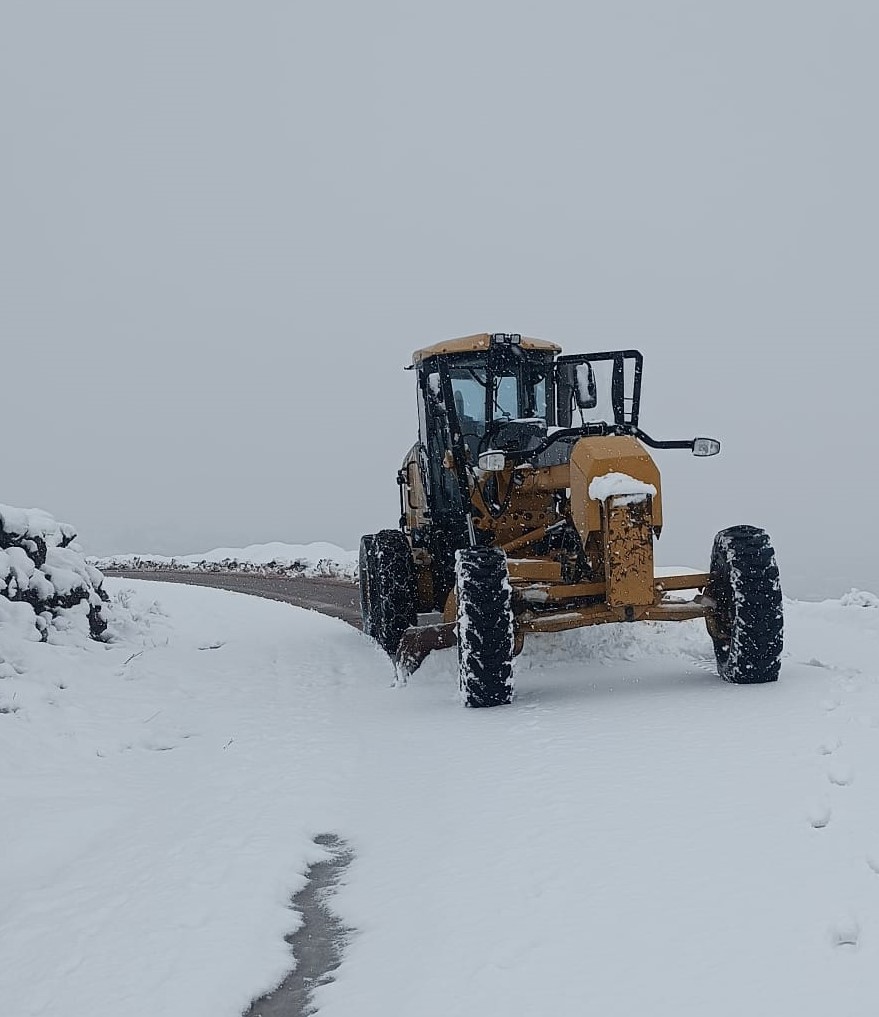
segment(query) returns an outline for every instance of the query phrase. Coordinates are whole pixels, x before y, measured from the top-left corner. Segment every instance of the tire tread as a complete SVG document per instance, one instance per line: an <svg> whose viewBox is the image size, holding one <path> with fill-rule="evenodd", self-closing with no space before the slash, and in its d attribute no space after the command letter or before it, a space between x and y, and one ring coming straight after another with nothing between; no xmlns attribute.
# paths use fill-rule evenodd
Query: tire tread
<svg viewBox="0 0 879 1017"><path fill-rule="evenodd" d="M456 556L456 581L459 675L460 691L465 704L472 707L490 707L509 703L513 695L513 676L512 663L514 646L512 600L505 554L497 548L459 550Z"/></svg>
<svg viewBox="0 0 879 1017"><path fill-rule="evenodd" d="M767 533L756 527L740 525L718 532L713 546L707 594L717 606L706 620L714 643L718 672L724 680L737 684L762 684L778 680L783 642L783 608L779 572L774 551Z"/></svg>

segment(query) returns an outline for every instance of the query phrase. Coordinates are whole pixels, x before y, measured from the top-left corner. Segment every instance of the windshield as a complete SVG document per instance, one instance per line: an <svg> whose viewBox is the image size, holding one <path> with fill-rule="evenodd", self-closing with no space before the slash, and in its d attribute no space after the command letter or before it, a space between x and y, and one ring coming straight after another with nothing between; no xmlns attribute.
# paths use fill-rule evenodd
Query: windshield
<svg viewBox="0 0 879 1017"><path fill-rule="evenodd" d="M547 414L547 375L551 368L548 364L533 363L517 365L517 369L495 374L493 378L492 407L491 415L494 422L528 418L539 418L545 421ZM487 372L485 366L456 366L448 369L457 413L462 433L482 436L486 431Z"/></svg>
<svg viewBox="0 0 879 1017"><path fill-rule="evenodd" d="M449 371L457 414L463 433L475 433L480 435L484 433L486 420L486 372L484 368L456 368ZM501 375L494 378L493 415L495 419L511 419L519 416L519 404L518 381L514 375Z"/></svg>

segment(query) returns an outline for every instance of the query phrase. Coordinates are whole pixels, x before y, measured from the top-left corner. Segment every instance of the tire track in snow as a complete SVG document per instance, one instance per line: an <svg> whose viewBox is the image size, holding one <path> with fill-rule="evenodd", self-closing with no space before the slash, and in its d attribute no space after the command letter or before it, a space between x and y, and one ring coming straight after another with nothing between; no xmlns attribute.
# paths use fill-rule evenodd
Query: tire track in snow
<svg viewBox="0 0 879 1017"><path fill-rule="evenodd" d="M317 1012L311 1002L314 989L333 980L333 972L341 965L343 949L354 930L347 928L328 906L328 902L354 855L348 844L335 834L322 834L315 837L315 843L327 848L330 853L329 858L310 865L306 873L306 885L292 898L292 907L302 915L302 925L286 939L291 947L296 966L276 989L254 1001L244 1017L306 1017Z"/></svg>

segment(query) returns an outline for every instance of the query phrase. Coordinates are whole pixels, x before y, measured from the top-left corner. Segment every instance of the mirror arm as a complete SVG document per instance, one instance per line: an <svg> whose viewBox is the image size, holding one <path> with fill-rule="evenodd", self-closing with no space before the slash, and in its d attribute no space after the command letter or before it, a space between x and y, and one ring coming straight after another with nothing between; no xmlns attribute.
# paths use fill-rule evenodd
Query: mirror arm
<svg viewBox="0 0 879 1017"><path fill-rule="evenodd" d="M600 437L619 432L615 427L610 427L602 422L584 424L580 427L559 429L538 445L531 449L518 451L504 451L508 462L521 462L545 451L556 442L568 438L594 436Z"/></svg>
<svg viewBox="0 0 879 1017"><path fill-rule="evenodd" d="M653 449L686 449L701 457L717 455L721 450L720 442L715 439L701 438L697 437L691 440L676 440L664 441L654 439L636 427L630 427L629 432Z"/></svg>
<svg viewBox="0 0 879 1017"><path fill-rule="evenodd" d="M652 448L663 450L668 449L685 449L692 450L694 446L694 440L661 440L653 439L639 428L635 427L629 432Z"/></svg>
<svg viewBox="0 0 879 1017"><path fill-rule="evenodd" d="M544 452L557 441L575 437L618 435L629 435L637 438L652 448L662 450L686 449L692 451L696 440L659 440L653 438L636 426L629 424L608 425L602 422L584 424L582 427L560 429L532 449L518 452L510 451L505 453L508 462L521 462Z"/></svg>

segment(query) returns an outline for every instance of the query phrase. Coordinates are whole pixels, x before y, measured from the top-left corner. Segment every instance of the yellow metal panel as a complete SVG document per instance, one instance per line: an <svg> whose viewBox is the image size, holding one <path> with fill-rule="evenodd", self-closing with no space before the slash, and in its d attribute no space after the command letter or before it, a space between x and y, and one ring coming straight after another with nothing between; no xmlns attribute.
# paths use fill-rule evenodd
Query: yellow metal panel
<svg viewBox="0 0 879 1017"><path fill-rule="evenodd" d="M490 344L491 333L482 333L464 337L443 341L413 353L412 362L416 365L425 359L435 355L442 355L458 353L477 352L487 350ZM541 350L554 353L561 352L561 347L553 342L523 336L520 343L521 348L528 350Z"/></svg>
<svg viewBox="0 0 879 1017"><path fill-rule="evenodd" d="M517 587L517 592L521 592L522 600L543 603L550 603L589 597L603 596L605 592L605 583L580 583L576 584L542 583L538 582L526 587Z"/></svg>
<svg viewBox="0 0 879 1017"><path fill-rule="evenodd" d="M652 519L649 499L629 504L616 504L617 499L609 497L602 507L605 553L607 604L612 607L653 605L655 599L654 578Z"/></svg>
<svg viewBox="0 0 879 1017"><path fill-rule="evenodd" d="M425 549L413 549L413 556L418 606L418 611L425 612L433 610L434 600L434 586L432 566L433 561L431 556Z"/></svg>
<svg viewBox="0 0 879 1017"><path fill-rule="evenodd" d="M539 527L541 528L531 530L523 535L503 544L503 550L508 554L512 551L538 541L544 538L546 534L546 526Z"/></svg>
<svg viewBox="0 0 879 1017"><path fill-rule="evenodd" d="M518 473L521 480L520 490L524 493L533 492L552 492L565 489L570 487L570 466L567 462L566 463L530 470L519 469Z"/></svg>
<svg viewBox="0 0 879 1017"><path fill-rule="evenodd" d="M662 621L672 621L696 619L705 616L706 612L703 605L693 602L684 602L680 603L662 603L648 608L643 616L645 620Z"/></svg>
<svg viewBox="0 0 879 1017"><path fill-rule="evenodd" d="M589 498L588 489L593 479L612 473L623 473L635 479L654 486L658 494L652 498L652 520L654 526L662 526L661 482L658 468L650 455L637 439L627 436L582 438L576 443L572 451L570 465L570 484L573 521L584 542L590 533L600 532L602 528L599 503Z"/></svg>
<svg viewBox="0 0 879 1017"><path fill-rule="evenodd" d="M550 632L563 631L586 626L611 622L623 622L628 620L626 608L612 608L602 604L590 607L548 612L544 614L527 614L519 617L516 621L524 632ZM633 615L631 620L637 620L648 608L629 608L627 613Z"/></svg>
<svg viewBox="0 0 879 1017"><path fill-rule="evenodd" d="M590 583L563 584L539 581L528 586L517 585L517 590L525 600L551 603L588 597L605 596L606 586L604 582ZM655 580L653 604L660 605L664 594L667 590L704 589L709 578L707 574L695 574L687 576L667 577Z"/></svg>
<svg viewBox="0 0 879 1017"><path fill-rule="evenodd" d="M687 575L661 577L656 580L656 587L658 591L682 590L687 589L704 589L708 582L709 578L708 574L700 573Z"/></svg>
<svg viewBox="0 0 879 1017"><path fill-rule="evenodd" d="M483 499L479 488L471 484L471 498L478 515L474 523L478 529L491 532L494 545L506 548L515 541L515 546L523 546L520 541L525 538L526 545L531 534L557 519L551 494L530 488L515 486L511 493L509 486L512 482L512 470L497 474L499 501L504 502L510 494L506 510L498 516L492 516Z"/></svg>
<svg viewBox="0 0 879 1017"><path fill-rule="evenodd" d="M532 558L526 559L508 558L507 562L510 578L512 582L525 580L551 582L561 582L561 563L545 558Z"/></svg>
<svg viewBox="0 0 879 1017"><path fill-rule="evenodd" d="M407 481L405 491L404 506L407 525L410 530L422 527L427 523L427 501L418 464L418 443L409 450L403 461L402 467Z"/></svg>
<svg viewBox="0 0 879 1017"><path fill-rule="evenodd" d="M602 604L587 607L538 614L526 613L517 618L518 629L524 633L555 632L598 624L646 621L682 621L702 617L707 613L702 605L689 602L685 603L662 603L654 606L612 607Z"/></svg>

